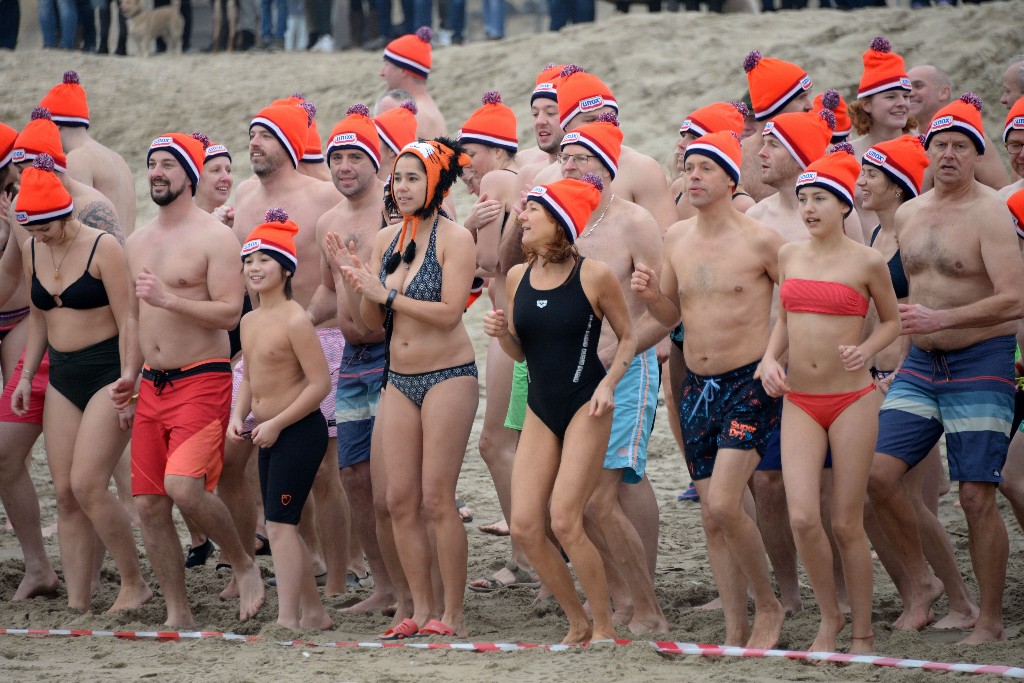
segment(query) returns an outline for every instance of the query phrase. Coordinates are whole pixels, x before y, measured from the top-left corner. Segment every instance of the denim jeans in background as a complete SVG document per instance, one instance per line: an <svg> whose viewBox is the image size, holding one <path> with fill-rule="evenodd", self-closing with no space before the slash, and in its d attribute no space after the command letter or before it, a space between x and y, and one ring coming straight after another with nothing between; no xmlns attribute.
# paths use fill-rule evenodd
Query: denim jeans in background
<svg viewBox="0 0 1024 683"><path fill-rule="evenodd" d="M14 50L16 47L20 25L20 0L0 0L0 49L5 49Z"/></svg>
<svg viewBox="0 0 1024 683"><path fill-rule="evenodd" d="M40 26L43 39L43 46L50 48L60 47L66 49L74 49L78 20L76 0L39 0L38 11ZM58 42L58 25L60 29L59 44Z"/></svg>
<svg viewBox="0 0 1024 683"><path fill-rule="evenodd" d="M261 38L265 40L276 39L283 39L286 30L288 7L287 0L260 0L261 34ZM275 23L272 20L272 5L276 11L276 31L274 27Z"/></svg>
<svg viewBox="0 0 1024 683"><path fill-rule="evenodd" d="M392 0L373 0L373 5L376 12L378 24L378 34L383 37L386 41L390 41L394 36L394 32L391 19L392 7Z"/></svg>
<svg viewBox="0 0 1024 683"><path fill-rule="evenodd" d="M483 0L483 20L486 36L493 39L503 38L505 34L505 4L506 0Z"/></svg>
<svg viewBox="0 0 1024 683"><path fill-rule="evenodd" d="M417 29L423 26L432 27L432 16L433 4L432 0L402 0L403 20L403 30L404 34L408 34L415 33Z"/></svg>
<svg viewBox="0 0 1024 683"><path fill-rule="evenodd" d="M438 11L441 28L451 31L452 36L452 41L457 44L464 42L465 37L464 35L466 23L466 0L439 0L438 5Z"/></svg>
<svg viewBox="0 0 1024 683"><path fill-rule="evenodd" d="M550 30L557 31L568 23L576 24L580 23L591 22L595 21L595 0L550 0L549 12L551 21Z"/></svg>

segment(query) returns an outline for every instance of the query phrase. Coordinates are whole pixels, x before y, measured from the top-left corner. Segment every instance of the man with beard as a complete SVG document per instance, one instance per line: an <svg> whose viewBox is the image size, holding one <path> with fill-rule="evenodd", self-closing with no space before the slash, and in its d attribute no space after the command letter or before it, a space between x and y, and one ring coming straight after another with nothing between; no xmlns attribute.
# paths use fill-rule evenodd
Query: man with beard
<svg viewBox="0 0 1024 683"><path fill-rule="evenodd" d="M132 287L123 343L122 375L109 389L116 408L124 409L137 401L132 438L132 478L147 554L167 605L167 627L194 627L184 581L184 561L171 513L174 504L221 548L234 570L233 579L241 599L239 617L244 622L256 614L265 600L259 569L246 552L221 500L213 494L222 469L224 440L231 398L228 331L238 323L242 301L242 286L237 260L237 243L227 228L194 204L193 199L205 153L201 142L184 134L170 133L154 139L147 156L151 197L158 207L157 217L132 235L124 247Z"/></svg>

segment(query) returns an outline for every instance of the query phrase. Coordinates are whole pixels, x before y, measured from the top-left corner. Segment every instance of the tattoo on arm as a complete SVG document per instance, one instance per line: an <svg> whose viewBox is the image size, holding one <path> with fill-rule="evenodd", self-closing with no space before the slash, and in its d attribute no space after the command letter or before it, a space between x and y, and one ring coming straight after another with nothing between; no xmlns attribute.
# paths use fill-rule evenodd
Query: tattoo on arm
<svg viewBox="0 0 1024 683"><path fill-rule="evenodd" d="M94 202L87 205L79 212L78 217L82 223L89 226L112 234L119 242L123 247L125 239L125 235L122 229L115 213L106 205L101 202Z"/></svg>

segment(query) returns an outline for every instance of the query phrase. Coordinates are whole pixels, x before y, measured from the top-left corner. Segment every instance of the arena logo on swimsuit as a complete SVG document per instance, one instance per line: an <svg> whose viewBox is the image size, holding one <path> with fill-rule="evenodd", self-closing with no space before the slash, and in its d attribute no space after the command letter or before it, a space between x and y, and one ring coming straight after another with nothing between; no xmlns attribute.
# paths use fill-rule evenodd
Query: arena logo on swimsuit
<svg viewBox="0 0 1024 683"><path fill-rule="evenodd" d="M605 104L602 96L595 96L593 97L585 99L580 102L579 107L582 112L588 112L600 108Z"/></svg>
<svg viewBox="0 0 1024 683"><path fill-rule="evenodd" d="M865 159L879 165L885 164L887 157L886 155L873 148L868 150L865 154Z"/></svg>

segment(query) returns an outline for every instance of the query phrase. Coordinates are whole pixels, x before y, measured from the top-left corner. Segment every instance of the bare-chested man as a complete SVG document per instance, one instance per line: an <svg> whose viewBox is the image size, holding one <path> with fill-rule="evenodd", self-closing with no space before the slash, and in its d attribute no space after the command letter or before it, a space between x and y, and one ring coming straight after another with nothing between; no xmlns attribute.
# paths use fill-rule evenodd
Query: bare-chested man
<svg viewBox="0 0 1024 683"><path fill-rule="evenodd" d="M905 472L921 460L945 431L951 479L960 481L960 501L968 521L970 555L980 591L980 613L967 644L1004 640L1002 605L1008 550L1007 532L994 498L1007 452L1014 404L1014 337L1018 319L1024 316L1024 270L1005 203L974 179L975 165L985 146L979 99L969 93L939 111L930 125L925 143L935 180L935 188L904 204L897 210L895 227L910 288L909 303L900 305L903 332L912 335L912 347L881 407L877 451L872 465L869 494L877 516L907 572L902 628L923 629L934 617L931 607L940 594L928 576L917 526L905 524L912 514L901 480Z"/></svg>
<svg viewBox="0 0 1024 683"><path fill-rule="evenodd" d="M147 161L151 197L158 207L157 217L130 237L125 248L131 287L129 316L126 324L121 377L109 389L116 408L123 409L137 400L132 438L132 486L140 515L144 544L167 607L166 626L191 628L194 624L184 582L184 559L171 515L174 504L217 544L233 567L233 579L240 596L239 620L245 621L255 615L264 602L264 590L258 567L246 552L221 500L213 494L222 468L224 443L231 398L228 330L237 325L241 312L243 291L237 257L237 243L228 229L192 202L204 156L203 143L183 134L171 133L156 138L150 146Z"/></svg>
<svg viewBox="0 0 1024 683"><path fill-rule="evenodd" d="M1020 190L1024 188L1024 96L1011 107L1004 126L1002 138L1003 144L1009 156L1011 166L1015 174L1021 179L1007 185L998 192L999 196L1005 200Z"/></svg>
<svg viewBox="0 0 1024 683"><path fill-rule="evenodd" d="M380 73L389 89L400 89L409 93L417 103L418 138L430 139L447 134L447 124L435 101L427 90L427 81L432 65L432 52L430 42L433 34L429 27L421 27L415 33L402 36L391 41L385 48L383 56L384 64Z"/></svg>
<svg viewBox="0 0 1024 683"><path fill-rule="evenodd" d="M658 388L658 366L654 346L666 337L668 331L648 314L642 301L628 291L628 282L637 263L661 263L661 238L659 227L648 210L615 194L613 180L618 176L622 135L614 114L608 112L595 122L581 125L563 137L558 158L563 177L579 179L588 172L598 175L604 183L600 203L575 242L580 254L606 263L622 284L637 340L638 352L616 388L613 421L602 472L585 512L586 531L602 554L616 613L616 623L627 624L636 635L666 631L667 624L655 596L641 536L619 501L621 487L638 485L645 477L648 438L653 424ZM606 365L610 363L617 343L611 329L598 342L598 355Z"/></svg>
<svg viewBox="0 0 1024 683"><path fill-rule="evenodd" d="M778 251L784 240L777 232L736 210L730 198L740 179L740 144L730 131L703 136L686 147L684 170L690 202L697 210L697 217L676 224L668 231L660 281L652 267L640 263L630 282L634 293L663 326L682 322L685 329L684 352L690 372L682 388L680 410L688 469L700 495L709 556L725 613L726 644L769 649L778 642L785 613L769 581L764 545L756 526L742 508L744 490L779 421L781 402L766 395L754 371L769 339L773 289L778 279ZM755 600L755 616L752 629L747 616L747 585Z"/></svg>
<svg viewBox="0 0 1024 683"><path fill-rule="evenodd" d="M263 219L266 211L275 207L283 208L300 229L295 238L299 266L292 280L294 300L304 307L309 307L322 280L319 267L320 249L316 237L316 221L337 203L337 193L332 185L298 173L299 162L307 143L312 108L305 102L300 105L284 103L270 105L259 112L249 126L249 155L256 182L246 181L237 188L233 227L240 244ZM344 340L335 320L331 319L322 322L317 331L332 374L332 390L320 407L329 425L329 441L323 464L314 484L313 499L316 507L315 524L323 552L327 575L325 590L329 596L346 593L348 539L344 492L337 470L337 450L335 415L335 391ZM233 514L240 513L246 528L238 528L242 537L254 538L255 523L243 476L248 453L227 462L223 486L239 487L237 494L229 494L236 503L231 505Z"/></svg>
<svg viewBox="0 0 1024 683"><path fill-rule="evenodd" d="M372 438L382 384L385 346L383 331L370 331L353 317L343 285L341 271L326 252L325 241L330 237L337 245L354 246L361 259L369 260L376 235L384 223L384 183L376 176L380 162L380 137L367 108L360 103L349 109L346 117L333 126L327 145L327 163L341 200L316 221L317 244L321 247L320 261L322 282L336 306L338 324L346 341L341 359L336 391L337 443L337 465L348 500L353 529L367 558L374 581L374 594L345 610L349 613L381 612L396 602L390 574L398 574L401 582L401 568L390 532L384 539L384 549L391 553L385 563L376 529L390 530L390 518L378 528L375 516L373 480L387 475L385 471L371 478L373 463L381 463L381 457L371 457L371 450L381 442ZM318 325L325 314L311 308L312 321Z"/></svg>
<svg viewBox="0 0 1024 683"><path fill-rule="evenodd" d="M762 56L760 52L755 50L748 54L743 64L747 77L753 114L758 127L755 133L744 137L741 145L742 153L742 176L745 189L758 203L780 190L764 183L762 179L758 152L762 146L761 133L766 122L776 115L792 112L805 112L811 110L810 90L812 81L805 71L797 65L774 58ZM794 202L795 207L795 193L790 193Z"/></svg>
<svg viewBox="0 0 1024 683"><path fill-rule="evenodd" d="M75 71L67 71L63 76L62 83L54 86L40 102L40 106L49 109L53 120L58 126L63 147L67 155L68 174L78 181L96 189L113 202L119 222L127 235L134 231L136 216L136 200L134 179L130 168L121 155L98 142L89 133L90 118L86 94Z"/></svg>
<svg viewBox="0 0 1024 683"><path fill-rule="evenodd" d="M910 80L911 92L909 99L910 112L918 121L922 133L926 127L935 116L936 112L950 102L952 94L952 85L949 76L937 67L930 65L924 65L911 68L907 73ZM1009 183L1009 176L991 140L986 139L986 153L981 155L975 167L975 178L980 182L998 190ZM932 187L932 173L930 167L926 172L922 188L925 192Z"/></svg>

